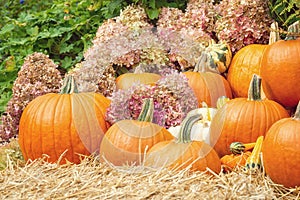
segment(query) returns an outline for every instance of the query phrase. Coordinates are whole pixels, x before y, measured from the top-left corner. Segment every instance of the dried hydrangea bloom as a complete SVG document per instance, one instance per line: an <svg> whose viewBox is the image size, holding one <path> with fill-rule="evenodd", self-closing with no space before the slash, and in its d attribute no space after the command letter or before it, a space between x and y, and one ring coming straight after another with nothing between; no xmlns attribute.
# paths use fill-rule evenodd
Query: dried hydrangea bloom
<svg viewBox="0 0 300 200"><path fill-rule="evenodd" d="M111 65L105 67L98 64L94 62L84 61L82 62L77 64L75 68L69 71L68 74L72 74L76 81L78 87L78 91L81 92L95 92L100 93L107 97L111 96L112 92L116 89L115 76L115 71Z"/></svg>
<svg viewBox="0 0 300 200"><path fill-rule="evenodd" d="M30 101L39 96L49 93L54 92L58 92L61 86L62 78L57 66L47 55L40 53L33 53L25 58L24 63L20 70L16 79L13 85L13 93L12 97L8 103L6 111L2 117L2 123L0 127L0 137L3 141L7 141L11 138L17 136L18 132L18 127L20 118L23 111Z"/></svg>
<svg viewBox="0 0 300 200"><path fill-rule="evenodd" d="M152 25L147 22L147 16L143 8L136 6L130 6L121 12L120 16L106 21L100 26L93 41L93 45L84 53L84 60L80 68L77 73L77 83L78 81L80 91L97 91L105 86L109 86L108 90L104 93L109 96L114 89L114 85L111 81L113 76L116 76L134 69L134 67L141 63L153 63L165 64L168 60L167 53L152 29ZM103 76L104 72L106 73L105 77L111 77L108 79L100 79L99 76ZM102 82L102 86L98 86L100 81ZM106 69L111 67L114 69Z"/></svg>
<svg viewBox="0 0 300 200"><path fill-rule="evenodd" d="M162 89L162 90L166 90L170 91L180 104L183 113L185 114L192 110L197 108L198 106L198 102L196 97L192 89L188 84L188 80L185 75L174 70L164 70L166 71L161 71L161 74L164 74L162 78L156 83L158 87Z"/></svg>
<svg viewBox="0 0 300 200"><path fill-rule="evenodd" d="M180 70L184 71L190 68L196 64L205 45L212 39L210 31L212 25L213 13L213 9L212 4L206 4L199 2L198 3L194 2L194 4L188 4L186 12L182 12L182 11L176 8L163 8L159 16L158 25L158 35L162 43L169 52L169 59L172 64L180 66Z"/></svg>
<svg viewBox="0 0 300 200"><path fill-rule="evenodd" d="M272 20L268 13L269 13L268 8L267 1L263 0L223 0L216 8L220 16L216 21L215 26L216 33L219 40L223 40L227 42L231 47L233 53L235 53L244 46L255 43L262 44L267 44L269 36L269 27L272 22Z"/></svg>
<svg viewBox="0 0 300 200"><path fill-rule="evenodd" d="M191 37L176 31L170 31L166 29L158 27L158 38L159 36L161 42L164 47L168 52L168 58L170 63L171 64L169 65L174 67L180 71L185 71L194 66L195 66L199 59L203 50L204 50L205 46L203 43L195 40Z"/></svg>
<svg viewBox="0 0 300 200"><path fill-rule="evenodd" d="M196 29L200 29L212 36L214 30L214 26L216 15L215 9L213 3L213 1L201 0L196 0L198 1L189 2L186 9L185 16L190 27L194 27Z"/></svg>
<svg viewBox="0 0 300 200"><path fill-rule="evenodd" d="M148 98L152 98L154 102L154 111L153 122L165 127L169 127L178 125L182 121L183 115L180 104L174 96L172 96L171 92L167 90L163 90L155 86L144 85L142 84L137 84L126 90L119 90L113 93L110 106L107 111L107 115L106 118L108 122L112 124L120 120L127 119L132 119L136 120L141 112L142 106L144 99Z"/></svg>
<svg viewBox="0 0 300 200"><path fill-rule="evenodd" d="M118 90L112 94L110 107L108 108L107 115L107 120L112 124L120 120L127 119L137 119L142 108L142 103L145 98L153 98L154 102L154 118L153 122L168 128L172 126L176 126L180 124L182 120L190 110L197 108L197 100L187 83L187 79L181 74L169 69L160 73L164 74L163 78L159 81L157 85L153 86L138 84L133 85L132 87L126 90Z"/></svg>
<svg viewBox="0 0 300 200"><path fill-rule="evenodd" d="M117 18L116 16L116 21L121 23L126 26L131 28L132 29L137 29L147 27L151 27L153 26L149 23L149 19L144 9L139 5L129 5L123 10L121 10L120 14Z"/></svg>

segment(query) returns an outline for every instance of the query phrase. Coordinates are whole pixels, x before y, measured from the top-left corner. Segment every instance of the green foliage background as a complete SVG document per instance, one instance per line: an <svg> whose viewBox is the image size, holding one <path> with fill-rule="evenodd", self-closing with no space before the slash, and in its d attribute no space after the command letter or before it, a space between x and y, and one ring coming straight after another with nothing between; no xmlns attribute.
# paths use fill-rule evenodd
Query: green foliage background
<svg viewBox="0 0 300 200"><path fill-rule="evenodd" d="M83 59L83 53L91 44L91 42L98 28L104 20L120 15L120 10L131 4L139 4L144 7L150 20L155 23L158 17L161 7L176 7L185 10L188 0L89 0L71 0L67 1L63 0L48 0L44 1L26 0L15 1L13 0L2 0L0 3L0 33L0 115L5 111L5 107L12 94L12 86L25 57L34 52L41 52L46 54L57 64L63 74ZM296 20L300 19L299 8L299 0L269 0L270 14L284 28Z"/></svg>

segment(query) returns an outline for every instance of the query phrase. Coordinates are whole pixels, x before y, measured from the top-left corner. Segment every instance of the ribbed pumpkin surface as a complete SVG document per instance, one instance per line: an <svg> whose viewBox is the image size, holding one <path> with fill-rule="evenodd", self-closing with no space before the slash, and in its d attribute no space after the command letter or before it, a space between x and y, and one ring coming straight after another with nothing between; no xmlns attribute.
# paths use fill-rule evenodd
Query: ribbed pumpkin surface
<svg viewBox="0 0 300 200"><path fill-rule="evenodd" d="M144 154L154 145L159 142L174 139L171 133L165 128L151 122L132 120L121 120L112 125L108 130L105 135L102 141L100 148L100 153L101 159L105 159L113 164L118 166L126 164L140 164L143 162Z"/></svg>
<svg viewBox="0 0 300 200"><path fill-rule="evenodd" d="M268 45L262 58L261 74L262 78L262 85L267 98L271 99L285 106L290 107L295 107L298 103L300 99L300 39L295 40L290 40L286 41L282 40L276 42L271 45Z"/></svg>
<svg viewBox="0 0 300 200"><path fill-rule="evenodd" d="M248 90L250 82L252 78L253 74L260 74L260 69L262 57L263 54L265 49L266 49L267 45L256 44L253 44L246 46L239 50L234 56L232 60L228 70L227 79L231 87L232 91L234 97L247 97L248 95Z"/></svg>
<svg viewBox="0 0 300 200"><path fill-rule="evenodd" d="M265 135L270 126L277 121L282 118L289 117L287 111L279 104L273 101L265 99L260 101L254 100L249 100L246 98L236 98L229 101L222 107L218 110L211 123L210 130L210 143L218 153L220 157L230 153L229 147L231 143L237 141L247 143L255 142L259 135Z"/></svg>
<svg viewBox="0 0 300 200"><path fill-rule="evenodd" d="M174 140L170 141L161 142L152 147L147 154L145 164L147 166L158 168L167 167L172 170L179 170L184 169L190 166L190 171L204 171L209 168L216 173L219 173L221 170L221 162L215 150L207 144L201 141L192 141L188 143L179 143Z"/></svg>
<svg viewBox="0 0 300 200"><path fill-rule="evenodd" d="M193 90L198 101L198 106L201 107L203 101L207 103L208 107L216 107L217 99L222 96L225 96L229 98L232 98L232 94L231 89L228 82L227 81L224 77L218 74L210 72L184 72L185 75L188 79L188 83L189 85Z"/></svg>
<svg viewBox="0 0 300 200"><path fill-rule="evenodd" d="M287 187L291 187L300 186L300 167L299 169L300 157L299 155L300 151L300 117L298 118L290 118L282 119L272 125L272 126L267 133L262 147L263 159L264 167L266 172L275 183L282 184Z"/></svg>
<svg viewBox="0 0 300 200"><path fill-rule="evenodd" d="M56 162L63 152L67 151L63 158L62 163L65 159L78 164L80 161L78 154L89 155L99 149L100 143L104 134L108 128L108 124L104 120L106 109L109 105L110 101L105 97L99 94L91 93L54 94L53 92L39 97L30 102L23 112L20 122L19 141L21 149L26 160L31 159L36 159L41 157L46 153L49 157L48 162Z"/></svg>

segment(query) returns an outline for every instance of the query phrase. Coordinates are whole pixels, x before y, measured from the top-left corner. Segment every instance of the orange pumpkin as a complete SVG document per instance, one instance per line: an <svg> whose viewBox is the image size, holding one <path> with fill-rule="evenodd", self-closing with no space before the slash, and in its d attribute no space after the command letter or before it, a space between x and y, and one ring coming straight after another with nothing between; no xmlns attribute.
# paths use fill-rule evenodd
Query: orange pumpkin
<svg viewBox="0 0 300 200"><path fill-rule="evenodd" d="M209 145L202 141L191 141L191 128L197 121L202 119L202 115L197 113L196 114L187 116L182 123L180 132L177 140L173 140L161 142L155 145L147 152L145 162L144 164L151 167L158 168L166 167L171 170L180 170L188 168L192 171L204 171L208 168L218 174L221 170L221 163L219 157L213 148Z"/></svg>
<svg viewBox="0 0 300 200"><path fill-rule="evenodd" d="M29 159L33 160L41 157L45 154L49 156L48 161L53 162L58 161L61 155L61 163L65 163L67 160L74 163L80 163L80 157L78 154L88 155L98 151L102 137L110 125L105 122L105 113L111 101L99 93L77 93L73 76L68 76L65 81L60 94L51 93L37 97L27 105L22 114L19 127L19 144L25 159Z"/></svg>
<svg viewBox="0 0 300 200"><path fill-rule="evenodd" d="M291 187L300 186L300 170L299 166L300 160L300 120L300 100L299 102L294 117L286 118L280 120L273 124L267 133L262 147L263 161L264 166L266 173L275 183L282 184L286 187Z"/></svg>
<svg viewBox="0 0 300 200"><path fill-rule="evenodd" d="M252 78L253 74L260 74L260 69L262 56L267 46L268 45L258 44L252 44L244 47L239 50L234 56L229 67L227 76L227 80L229 83L231 87L232 91L234 97L242 97L246 98L248 94L248 90L250 82Z"/></svg>
<svg viewBox="0 0 300 200"><path fill-rule="evenodd" d="M216 107L218 98L222 96L225 96L229 98L232 98L232 94L231 89L228 82L227 81L222 75L216 73L210 72L195 72L187 71L189 72L184 72L184 74L188 79L188 83L189 85L193 90L198 101L198 107L201 107L203 102L205 102L208 106L209 107Z"/></svg>
<svg viewBox="0 0 300 200"><path fill-rule="evenodd" d="M119 166L128 164L129 165L135 164L138 165L143 162L144 155L147 149L149 149L158 142L175 139L172 135L168 130L163 127L151 122L153 114L153 103L152 99L146 99L144 103L143 108L140 115L138 120L121 120L113 124L107 131L101 143L100 150L100 155L102 161L106 160L115 165Z"/></svg>
<svg viewBox="0 0 300 200"><path fill-rule="evenodd" d="M300 99L300 39L296 39L294 40L280 40L270 45L268 45L263 55L261 69L262 85L267 98L271 99L287 107L295 107Z"/></svg>
<svg viewBox="0 0 300 200"><path fill-rule="evenodd" d="M270 32L269 44L266 45L262 44L251 44L244 47L239 50L234 56L231 62L228 70L227 79L231 87L232 91L234 97L242 97L247 98L249 85L252 78L253 74L257 74L260 75L260 70L262 61L262 57L267 46L279 40L280 40L279 34L275 31ZM278 29L278 23L272 23L271 28L275 30Z"/></svg>
<svg viewBox="0 0 300 200"><path fill-rule="evenodd" d="M210 143L218 153L220 157L231 153L230 152L228 147L232 142L239 141L245 143L255 142L258 137L265 134L271 125L278 120L289 116L288 113L281 105L274 101L266 99L261 99L260 93L261 83L260 76L254 75L250 85L248 98L237 98L227 101L217 112L211 122L210 131Z"/></svg>
<svg viewBox="0 0 300 200"><path fill-rule="evenodd" d="M137 82L138 83L146 84L150 85L154 85L161 77L159 74L151 73L126 73L121 75L116 78L116 88L119 89L129 89L133 84Z"/></svg>

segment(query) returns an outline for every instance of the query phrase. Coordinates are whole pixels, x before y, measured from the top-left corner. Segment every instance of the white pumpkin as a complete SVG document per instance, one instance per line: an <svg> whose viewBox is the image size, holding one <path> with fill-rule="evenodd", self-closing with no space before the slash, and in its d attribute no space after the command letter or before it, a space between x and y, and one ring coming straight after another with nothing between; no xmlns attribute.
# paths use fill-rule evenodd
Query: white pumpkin
<svg viewBox="0 0 300 200"><path fill-rule="evenodd" d="M203 141L208 144L210 145L210 140L209 131L212 118L215 116L217 110L216 108L212 108L202 107L203 108L198 108L193 110L188 113L186 117L197 114L201 114L203 116L201 120L197 121L192 127L191 132L191 139L194 140L199 141ZM181 125L173 127L171 127L168 129L171 134L175 137L178 138L180 133Z"/></svg>

